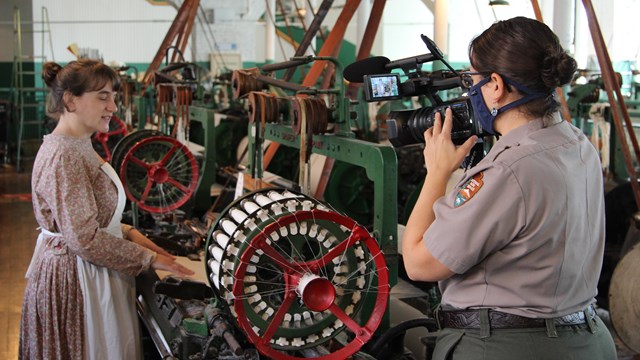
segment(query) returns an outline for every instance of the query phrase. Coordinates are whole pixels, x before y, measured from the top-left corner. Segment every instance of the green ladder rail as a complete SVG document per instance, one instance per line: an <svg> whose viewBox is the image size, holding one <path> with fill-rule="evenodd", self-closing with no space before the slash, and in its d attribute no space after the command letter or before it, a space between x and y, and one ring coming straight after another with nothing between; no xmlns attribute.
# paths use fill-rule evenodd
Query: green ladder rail
<svg viewBox="0 0 640 360"><path fill-rule="evenodd" d="M19 7L15 7L13 16L14 30L14 54L11 100L14 105L13 120L18 125L17 133L16 168L18 172L22 171L22 156L25 131L27 127L35 127L37 131L37 140L41 141L44 129L46 110L45 112L47 88L38 80L40 72L36 70L36 62L40 61L42 65L47 59L45 52L45 44L49 44L52 61L54 59L53 46L48 11L44 5L41 9L42 20L38 22L31 22L41 24L41 29L37 30L32 26L30 30L24 30ZM41 55L31 55L25 54L23 46L23 37L25 33L41 33ZM30 63L27 70L26 62Z"/></svg>

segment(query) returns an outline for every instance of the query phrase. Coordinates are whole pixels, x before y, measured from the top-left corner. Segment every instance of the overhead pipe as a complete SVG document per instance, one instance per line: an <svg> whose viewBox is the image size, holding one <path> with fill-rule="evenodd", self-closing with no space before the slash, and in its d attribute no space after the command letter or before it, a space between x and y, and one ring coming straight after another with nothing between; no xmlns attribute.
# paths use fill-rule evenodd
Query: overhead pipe
<svg viewBox="0 0 640 360"><path fill-rule="evenodd" d="M571 114L569 110L565 95L563 90L560 86L556 90L556 95L560 103L560 111L565 120L571 122L572 118ZM531 0L532 5L536 19L540 22L544 23L542 13L539 4L537 0Z"/></svg>
<svg viewBox="0 0 640 360"><path fill-rule="evenodd" d="M573 44L574 36L574 29L573 25L575 22L575 5L573 1L554 1L553 22L553 29L560 41L560 43L564 49L570 49Z"/></svg>
<svg viewBox="0 0 640 360"><path fill-rule="evenodd" d="M449 56L448 55L449 40L448 31L449 24L448 13L449 15L448 6L448 0L435 0L434 17L434 41L441 50L445 57Z"/></svg>
<svg viewBox="0 0 640 360"><path fill-rule="evenodd" d="M265 61L267 64L275 62L275 45L276 31L275 22L267 20L265 23ZM267 0L268 4L268 9L275 9L275 0Z"/></svg>

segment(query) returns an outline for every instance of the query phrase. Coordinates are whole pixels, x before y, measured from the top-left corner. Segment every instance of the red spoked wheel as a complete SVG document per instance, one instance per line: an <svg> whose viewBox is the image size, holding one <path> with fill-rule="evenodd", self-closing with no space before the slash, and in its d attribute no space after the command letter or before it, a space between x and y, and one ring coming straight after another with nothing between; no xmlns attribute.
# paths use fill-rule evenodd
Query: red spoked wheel
<svg viewBox="0 0 640 360"><path fill-rule="evenodd" d="M187 147L174 138L166 136L153 136L137 142L124 156L120 169L119 174L124 184L125 191L128 199L136 203L140 209L153 213L165 213L176 209L185 204L192 197L197 185L199 172L197 163L194 157Z"/></svg>
<svg viewBox="0 0 640 360"><path fill-rule="evenodd" d="M235 281L233 286L234 308L240 325L254 345L265 355L277 359L303 359L282 351L277 345L276 334L281 328L292 308L303 306L314 313L328 313L338 319L335 323L342 324L351 335L352 340L342 347L318 359L345 359L354 354L373 336L385 313L389 294L388 271L384 257L375 239L362 227L349 218L334 212L315 209L308 211L302 211L283 216L263 229L251 242L241 255L235 273ZM363 326L358 322L353 312L344 308L336 301L338 293L344 293L343 281L336 282L335 276L327 276L331 272L324 269L335 264L347 251L356 249L356 244L365 248L357 247L357 252L367 251L369 255L369 263L373 262L375 268L367 267L367 271L374 271L377 276L377 292L372 314ZM338 224L345 229L350 229L350 235L345 239L334 244L322 255L312 260L300 261L284 257L274 239L282 233L282 229L290 229L292 224L299 224L307 221L326 221ZM284 287L281 304L273 315L265 321L267 326L252 322L246 308L254 306L248 301L240 301L237 299L247 299L247 291L251 292L249 284L244 282L251 277L250 267L260 267L260 257L265 255L283 273Z"/></svg>
<svg viewBox="0 0 640 360"><path fill-rule="evenodd" d="M300 359L312 357L323 359L345 359L355 354L372 336L385 314L389 292L389 277L384 256L374 238L360 225L314 198L285 189L272 188L258 190L237 199L221 212L208 235L205 256L205 271L212 287L227 304L242 330L261 353L273 359Z"/></svg>
<svg viewBox="0 0 640 360"><path fill-rule="evenodd" d="M109 124L109 131L105 133L96 132L92 137L92 143L95 150L105 161L110 162L112 157L112 151L120 140L125 137L128 133L125 123L115 115L113 115Z"/></svg>

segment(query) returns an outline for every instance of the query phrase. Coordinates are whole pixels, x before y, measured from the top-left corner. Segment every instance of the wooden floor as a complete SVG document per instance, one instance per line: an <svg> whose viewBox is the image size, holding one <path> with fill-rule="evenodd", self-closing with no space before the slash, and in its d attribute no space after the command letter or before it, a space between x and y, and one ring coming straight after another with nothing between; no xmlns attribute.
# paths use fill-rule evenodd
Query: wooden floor
<svg viewBox="0 0 640 360"><path fill-rule="evenodd" d="M24 275L31 259L37 235L37 225L32 211L30 182L31 174L28 165L23 173L17 173L13 167L4 167L0 164L0 310L0 359L17 359L19 341L21 304L26 283ZM618 351L618 360L640 360L639 356L628 350L613 333Z"/></svg>
<svg viewBox="0 0 640 360"><path fill-rule="evenodd" d="M36 225L31 202L30 171L18 174L13 167L0 167L0 307L0 359L17 359L19 340L21 305L26 283L24 275L31 259L37 234Z"/></svg>

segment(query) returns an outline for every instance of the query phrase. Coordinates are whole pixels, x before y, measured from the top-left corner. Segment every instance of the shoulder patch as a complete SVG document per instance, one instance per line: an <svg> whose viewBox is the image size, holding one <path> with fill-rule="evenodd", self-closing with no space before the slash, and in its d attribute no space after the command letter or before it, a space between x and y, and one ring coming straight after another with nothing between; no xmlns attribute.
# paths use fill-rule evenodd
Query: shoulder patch
<svg viewBox="0 0 640 360"><path fill-rule="evenodd" d="M483 185L483 172L480 172L467 181L463 185L456 195L454 202L454 207L458 207L464 204L469 200L480 190Z"/></svg>

